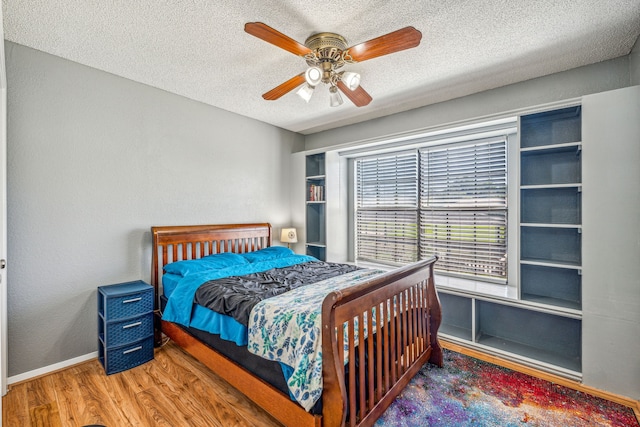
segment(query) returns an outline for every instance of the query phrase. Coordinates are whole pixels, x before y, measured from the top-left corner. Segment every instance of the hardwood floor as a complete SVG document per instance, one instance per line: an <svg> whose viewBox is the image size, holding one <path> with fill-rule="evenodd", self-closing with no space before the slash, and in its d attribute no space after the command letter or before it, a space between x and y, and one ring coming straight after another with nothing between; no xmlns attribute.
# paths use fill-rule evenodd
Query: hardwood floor
<svg viewBox="0 0 640 427"><path fill-rule="evenodd" d="M219 426L250 426L281 427L281 424L204 366L171 342L155 350L155 360L124 372L107 376L97 359L37 378L10 386L9 391L3 398L2 427L77 427L95 424L111 427L134 426L138 427ZM640 420L640 407L638 402L587 387L575 382L555 376L448 342L442 341L444 347L474 357L569 387L631 407Z"/></svg>
<svg viewBox="0 0 640 427"><path fill-rule="evenodd" d="M75 427L97 424L113 427L134 426L138 427L217 426L250 426L281 427L279 423L233 388L175 345L170 342L155 351L155 360L124 372L107 376L97 359L31 380L10 386L9 391L3 399L3 427Z"/></svg>

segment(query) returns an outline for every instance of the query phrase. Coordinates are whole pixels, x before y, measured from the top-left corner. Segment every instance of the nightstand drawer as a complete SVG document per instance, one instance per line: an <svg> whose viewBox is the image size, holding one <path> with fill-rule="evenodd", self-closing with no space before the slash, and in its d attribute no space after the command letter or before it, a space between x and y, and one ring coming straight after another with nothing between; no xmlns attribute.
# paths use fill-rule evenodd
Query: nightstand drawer
<svg viewBox="0 0 640 427"><path fill-rule="evenodd" d="M112 322L106 322L105 330L100 332L100 336L103 340L106 347L118 346L124 344L140 340L153 334L153 313L149 313L144 315Z"/></svg>
<svg viewBox="0 0 640 427"><path fill-rule="evenodd" d="M154 355L153 334L146 339L125 345L108 349L100 348L100 352L99 359L105 370L107 375L116 373L127 370L145 363L153 359Z"/></svg>
<svg viewBox="0 0 640 427"><path fill-rule="evenodd" d="M103 316L104 320L109 321L130 317L151 312L153 311L154 304L153 299L154 294L151 286L141 281L138 281L99 287L99 293L98 310L99 314Z"/></svg>

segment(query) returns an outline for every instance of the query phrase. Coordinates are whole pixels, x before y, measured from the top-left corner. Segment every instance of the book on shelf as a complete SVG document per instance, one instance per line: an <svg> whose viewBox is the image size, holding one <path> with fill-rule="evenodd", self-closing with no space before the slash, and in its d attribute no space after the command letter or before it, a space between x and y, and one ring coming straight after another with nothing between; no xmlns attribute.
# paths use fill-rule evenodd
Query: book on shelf
<svg viewBox="0 0 640 427"><path fill-rule="evenodd" d="M308 201L324 201L324 186L322 185L311 184L310 186L309 184L309 197Z"/></svg>

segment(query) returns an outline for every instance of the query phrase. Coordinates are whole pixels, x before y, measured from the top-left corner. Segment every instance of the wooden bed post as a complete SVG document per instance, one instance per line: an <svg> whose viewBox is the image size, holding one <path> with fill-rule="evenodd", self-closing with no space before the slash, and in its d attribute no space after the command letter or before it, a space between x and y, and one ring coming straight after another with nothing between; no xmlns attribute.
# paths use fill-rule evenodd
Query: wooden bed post
<svg viewBox="0 0 640 427"><path fill-rule="evenodd" d="M323 427L341 426L345 424L347 407L347 398L343 372L338 372L337 366L341 366L342 361L340 359L335 336L336 332L335 316L333 315L337 298L336 292L327 296L323 302L322 311L322 344L323 358L329 363L323 363L323 392L322 396L323 410Z"/></svg>
<svg viewBox="0 0 640 427"><path fill-rule="evenodd" d="M431 357L430 357L429 362L439 367L443 367L443 354L441 346L438 339L437 332L441 324L442 318L441 306L435 285L434 270L435 262L430 265L430 272L428 282L428 297L430 333L430 342L432 349Z"/></svg>

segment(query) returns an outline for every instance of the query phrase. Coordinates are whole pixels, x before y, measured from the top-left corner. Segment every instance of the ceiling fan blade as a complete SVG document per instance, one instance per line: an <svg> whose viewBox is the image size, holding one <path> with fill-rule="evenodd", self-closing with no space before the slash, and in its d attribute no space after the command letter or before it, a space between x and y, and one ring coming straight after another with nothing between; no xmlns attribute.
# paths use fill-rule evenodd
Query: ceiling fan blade
<svg viewBox="0 0 640 427"><path fill-rule="evenodd" d="M312 51L309 48L263 23L259 22L251 22L245 24L245 32L246 32L265 41L290 52L296 55L304 56Z"/></svg>
<svg viewBox="0 0 640 427"><path fill-rule="evenodd" d="M358 107L362 107L367 105L371 102L372 98L362 87L363 86L358 86L355 90L351 91L342 81L338 81L337 86L347 98L348 98Z"/></svg>
<svg viewBox="0 0 640 427"><path fill-rule="evenodd" d="M422 36L421 32L410 26L404 28L356 45L348 49L348 52L355 61L359 62L411 48L419 46Z"/></svg>
<svg viewBox="0 0 640 427"><path fill-rule="evenodd" d="M274 100L278 99L289 92L306 82L304 75L304 72L290 79L262 95L265 100Z"/></svg>

